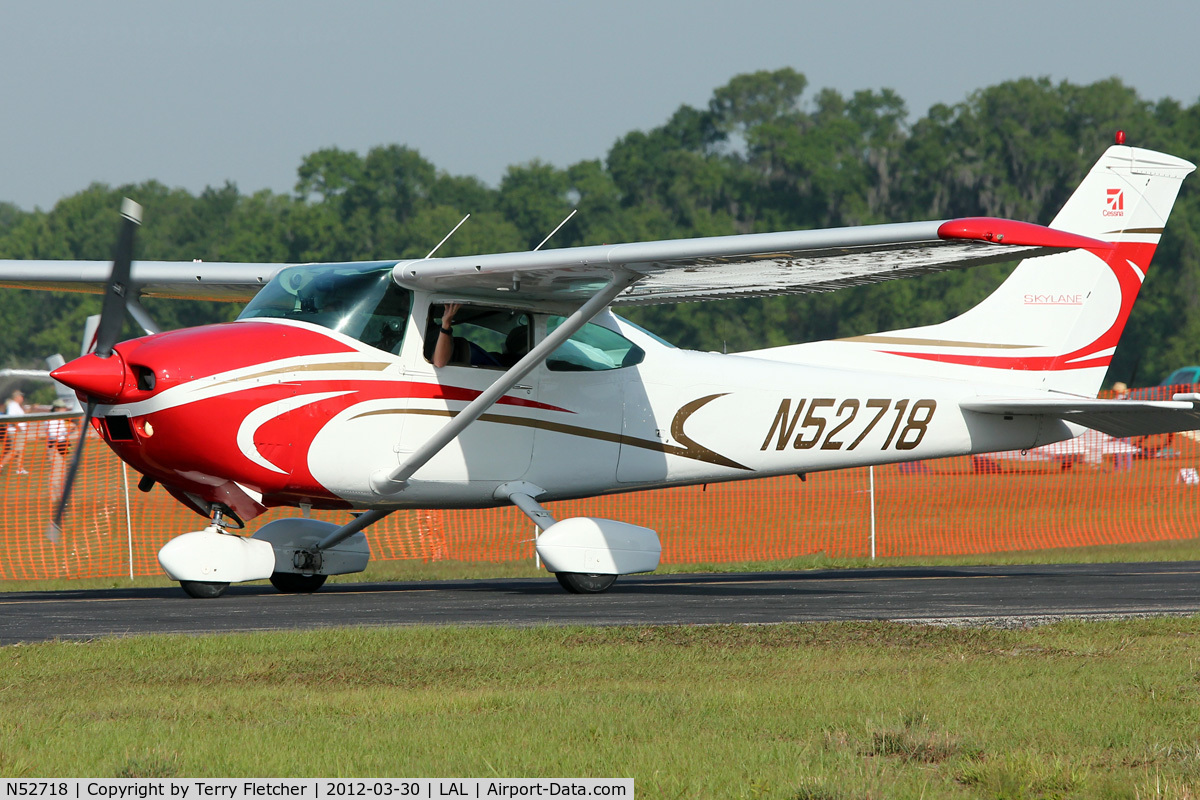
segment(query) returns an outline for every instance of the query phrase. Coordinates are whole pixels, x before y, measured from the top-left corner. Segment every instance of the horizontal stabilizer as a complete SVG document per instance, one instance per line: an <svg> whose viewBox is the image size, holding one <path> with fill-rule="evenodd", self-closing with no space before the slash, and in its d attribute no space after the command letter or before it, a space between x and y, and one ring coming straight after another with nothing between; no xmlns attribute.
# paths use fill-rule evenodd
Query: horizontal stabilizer
<svg viewBox="0 0 1200 800"><path fill-rule="evenodd" d="M959 403L963 410L995 415L1014 416L1048 416L1094 429L1115 437L1129 437L1200 429L1200 394L1175 394L1171 401L1149 401L1109 400L1062 397L977 398Z"/></svg>

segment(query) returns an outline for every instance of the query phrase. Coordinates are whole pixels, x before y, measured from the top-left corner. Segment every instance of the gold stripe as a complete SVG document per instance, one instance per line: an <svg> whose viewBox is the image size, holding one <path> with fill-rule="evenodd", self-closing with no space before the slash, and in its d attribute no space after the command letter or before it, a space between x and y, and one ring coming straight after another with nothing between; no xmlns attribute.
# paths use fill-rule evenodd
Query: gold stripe
<svg viewBox="0 0 1200 800"><path fill-rule="evenodd" d="M875 344L906 345L934 347L945 347L991 349L1027 349L1037 347L1033 345L1022 345L955 341L898 337L872 334L834 340L849 342L859 342Z"/></svg>
<svg viewBox="0 0 1200 800"><path fill-rule="evenodd" d="M262 378L267 376L297 372L308 372L342 370L349 371L372 371L376 372L385 370L391 364L386 362L327 362L316 364L306 364L277 368L221 381L210 386L219 386Z"/></svg>
<svg viewBox="0 0 1200 800"><path fill-rule="evenodd" d="M560 423L498 414L481 414L479 421L545 430L556 433L635 447L728 467L750 471L751 469L696 442L683 434L682 427L687 418L702 406L722 395L713 395L690 402L678 410L673 420L671 428L673 437L684 446L633 437L627 435ZM378 415L407 414L430 416L455 417L460 412L440 409L387 409L364 412L356 415L351 420Z"/></svg>
<svg viewBox="0 0 1200 800"><path fill-rule="evenodd" d="M1141 228L1121 229L1107 232L1102 235L1131 234L1156 234L1161 235L1165 229L1161 227L1157 228Z"/></svg>

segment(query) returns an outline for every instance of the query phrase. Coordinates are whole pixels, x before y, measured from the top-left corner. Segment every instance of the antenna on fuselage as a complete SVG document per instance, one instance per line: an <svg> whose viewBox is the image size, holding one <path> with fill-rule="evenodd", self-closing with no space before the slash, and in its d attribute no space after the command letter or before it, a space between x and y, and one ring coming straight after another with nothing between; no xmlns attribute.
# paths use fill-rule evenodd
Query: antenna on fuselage
<svg viewBox="0 0 1200 800"><path fill-rule="evenodd" d="M469 213L463 218L425 257L425 259L431 258L436 251L462 226L471 215Z"/></svg>
<svg viewBox="0 0 1200 800"><path fill-rule="evenodd" d="M578 209L574 208L560 224L553 229L550 233L538 246L534 248L534 252L540 250L553 236L556 233L577 213Z"/></svg>

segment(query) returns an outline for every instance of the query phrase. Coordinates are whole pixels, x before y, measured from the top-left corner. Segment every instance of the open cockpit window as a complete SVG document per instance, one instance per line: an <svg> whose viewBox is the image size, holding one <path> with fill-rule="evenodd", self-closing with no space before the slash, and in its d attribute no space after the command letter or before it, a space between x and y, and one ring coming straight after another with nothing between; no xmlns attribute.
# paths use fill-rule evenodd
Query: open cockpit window
<svg viewBox="0 0 1200 800"><path fill-rule="evenodd" d="M587 323L550 355L545 363L550 371L602 371L631 366L640 363L645 355L643 350L621 335L609 329L594 323ZM550 316L547 323L547 332L555 330L565 319L560 316Z"/></svg>
<svg viewBox="0 0 1200 800"><path fill-rule="evenodd" d="M399 353L411 308L412 296L410 291L395 284L391 274L394 261L351 264L300 265L282 269L251 301L237 319L264 318L283 318L313 323L354 338L370 346L395 354Z"/></svg>
<svg viewBox="0 0 1200 800"><path fill-rule="evenodd" d="M436 304L431 306L426 328L425 357L436 366L470 366L501 369L509 368L528 352L532 343L532 328L530 314L518 310L456 304L444 305ZM443 328L449 328L450 333L444 333ZM454 312L446 313L451 306Z"/></svg>

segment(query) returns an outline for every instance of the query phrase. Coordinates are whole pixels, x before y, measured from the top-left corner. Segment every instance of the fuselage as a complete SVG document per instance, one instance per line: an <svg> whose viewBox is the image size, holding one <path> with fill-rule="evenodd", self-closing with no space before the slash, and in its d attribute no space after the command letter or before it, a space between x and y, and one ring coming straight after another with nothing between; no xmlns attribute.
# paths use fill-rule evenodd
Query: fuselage
<svg viewBox="0 0 1200 800"><path fill-rule="evenodd" d="M158 334L121 343L107 365L90 356L68 365L60 379L83 381L99 398L94 426L121 458L203 515L218 504L246 521L274 505L324 508L481 507L508 502L498 487L520 480L541 488L544 501L662 486L714 482L1035 446L1074 435L1064 423L1037 425L1033 418L1002 419L961 411L958 402L990 390L976 383L781 362L758 356L706 353L676 349L607 311L532 372L415 474L403 492L384 497L371 490L370 475L394 468L505 372L503 365L454 363L436 369L429 359L433 320L443 298L415 291L402 299L372 299L374 313L390 303L392 320L376 312L362 325L332 324L296 299L294 314L256 314L253 302L239 321ZM498 317L536 343L560 320L551 309L488 307L480 301L479 324Z"/></svg>

